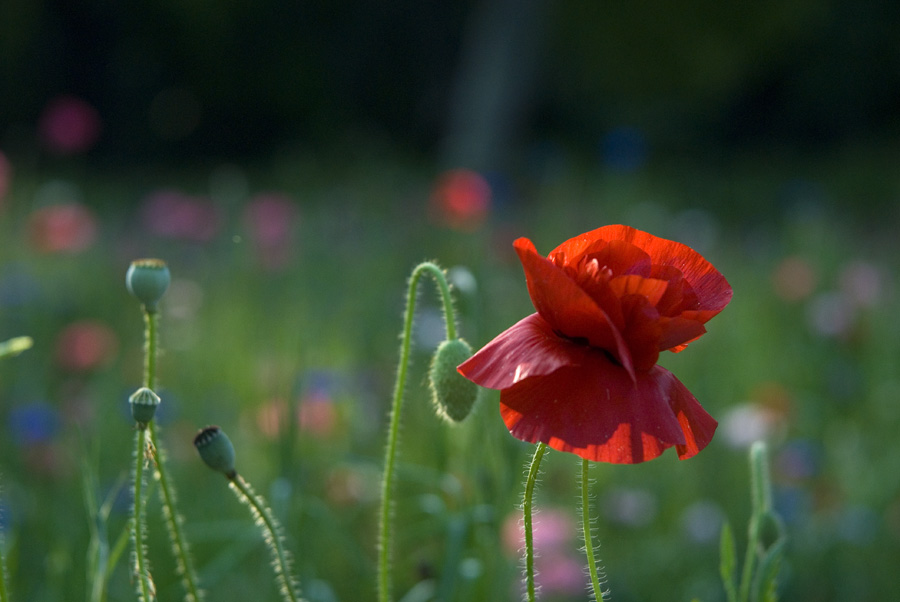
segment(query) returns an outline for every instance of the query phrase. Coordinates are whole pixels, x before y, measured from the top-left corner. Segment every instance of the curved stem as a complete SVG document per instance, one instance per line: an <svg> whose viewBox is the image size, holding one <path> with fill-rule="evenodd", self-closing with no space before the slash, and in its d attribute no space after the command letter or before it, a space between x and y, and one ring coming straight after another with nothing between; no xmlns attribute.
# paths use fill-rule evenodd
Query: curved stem
<svg viewBox="0 0 900 602"><path fill-rule="evenodd" d="M181 515L177 511L176 503L177 497L174 486L168 476L165 460L164 451L158 444L155 424L152 420L148 425L151 446L154 451L155 469L154 475L160 486L159 492L163 507L163 513L176 562L176 567L185 588L185 601L190 602L198 602L202 599L202 591L199 587L198 580L191 557L187 540L184 535Z"/></svg>
<svg viewBox="0 0 900 602"><path fill-rule="evenodd" d="M176 563L177 571L181 575L187 602L199 602L202 598L202 591L199 586L186 538L183 533L181 516L177 513L175 488L168 476L164 452L159 442L155 422L151 421L148 425L149 439L154 455L156 469L154 475L160 485L160 495L163 506L163 512ZM145 331L144 386L152 390L156 387L156 367L158 351L158 312L144 311Z"/></svg>
<svg viewBox="0 0 900 602"><path fill-rule="evenodd" d="M146 438L146 430L139 428L136 433L134 480L134 501L132 523L132 535L134 551L135 571L139 586L140 598L142 602L151 602L154 598L150 596L153 588L149 570L146 563L144 546L143 501L142 489L143 483L143 468L145 460Z"/></svg>
<svg viewBox="0 0 900 602"><path fill-rule="evenodd" d="M249 506L254 517L259 525L265 528L264 537L270 549L277 578L280 584L280 591L285 600L291 602L300 602L297 586L290 573L290 561L284 548L279 526L271 511L240 475L235 474L233 478L229 478L231 487L241 501Z"/></svg>
<svg viewBox="0 0 900 602"><path fill-rule="evenodd" d="M382 495L380 515L378 569L378 578L377 589L379 602L387 602L391 599L390 584L391 516L396 454L401 410L406 383L411 344L412 327L415 310L416 288L422 274L427 273L434 278L441 294L445 316L447 339L456 339L455 319L449 287L443 272L437 265L431 262L424 262L414 269L409 281L399 363L393 396L385 456L385 465L382 483Z"/></svg>
<svg viewBox="0 0 900 602"><path fill-rule="evenodd" d="M584 538L587 561L594 597L598 602L602 602L604 599L596 563L591 532L589 497L589 461L586 459L582 459L582 471L581 475L582 497L582 526Z"/></svg>
<svg viewBox="0 0 900 602"><path fill-rule="evenodd" d="M527 598L528 602L534 602L536 598L535 585L534 554L532 508L533 493L537 478L542 457L547 447L545 443L539 442L536 447L527 478L523 502L523 518L525 534L525 549Z"/></svg>

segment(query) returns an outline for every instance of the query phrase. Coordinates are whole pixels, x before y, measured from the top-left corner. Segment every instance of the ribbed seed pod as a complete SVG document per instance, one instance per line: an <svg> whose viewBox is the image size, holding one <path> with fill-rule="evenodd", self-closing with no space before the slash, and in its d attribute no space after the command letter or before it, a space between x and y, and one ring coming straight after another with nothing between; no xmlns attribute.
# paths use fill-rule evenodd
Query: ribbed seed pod
<svg viewBox="0 0 900 602"><path fill-rule="evenodd" d="M136 423L141 427L145 427L154 417L157 407L160 403L160 397L153 391L146 387L142 387L129 396L129 401L133 417Z"/></svg>
<svg viewBox="0 0 900 602"><path fill-rule="evenodd" d="M132 262L126 274L126 285L128 289L144 306L147 312L156 312L158 303L168 288L171 278L169 270L165 262L159 259L140 259Z"/></svg>
<svg viewBox="0 0 900 602"><path fill-rule="evenodd" d="M236 477L235 463L235 452L232 444L226 434L217 426L208 426L198 432L194 439L194 444L198 451L202 460L211 468L226 475L230 480Z"/></svg>
<svg viewBox="0 0 900 602"><path fill-rule="evenodd" d="M463 339L453 339L442 342L438 347L432 359L429 376L433 402L438 415L454 422L459 422L465 419L470 413L478 394L478 388L476 384L466 379L457 372L457 366L472 356L472 349Z"/></svg>

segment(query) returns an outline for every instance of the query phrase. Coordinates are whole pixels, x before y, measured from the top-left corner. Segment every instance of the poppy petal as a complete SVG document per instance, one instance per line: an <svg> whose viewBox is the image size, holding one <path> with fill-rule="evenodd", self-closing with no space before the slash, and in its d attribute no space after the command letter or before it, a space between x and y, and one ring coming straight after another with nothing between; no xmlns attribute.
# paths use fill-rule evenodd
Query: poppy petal
<svg viewBox="0 0 900 602"><path fill-rule="evenodd" d="M680 459L686 459L695 455L704 448L712 439L718 424L716 420L706 412L690 391L669 371L657 366L654 370L658 372L657 379L662 387L669 392L670 405L680 424L685 437L685 444L676 444L676 449Z"/></svg>
<svg viewBox="0 0 900 602"><path fill-rule="evenodd" d="M592 346L604 349L612 353L632 376L634 372L628 348L621 334L600 306L559 267L549 260L538 254L532 242L526 238L518 238L513 245L518 254L526 275L526 284L533 303L537 311L554 329L573 339L585 338Z"/></svg>
<svg viewBox="0 0 900 602"><path fill-rule="evenodd" d="M667 370L657 367L647 373L639 373L635 382L624 369L610 361L601 353L591 353L582 365L563 367L547 375L528 378L501 392L501 415L511 433L518 438L530 442L542 441L557 450L571 452L589 460L616 463L637 463L655 458L671 445L677 445L688 453L705 445L711 437L708 423L698 411L702 410L687 390ZM685 425L695 431L685 432Z"/></svg>
<svg viewBox="0 0 900 602"><path fill-rule="evenodd" d="M657 237L643 231L625 225L610 225L601 227L564 242L552 252L564 251L570 259L581 255L599 239L609 241L620 240L630 243L646 252L654 265L672 266L680 270L698 297L700 309L714 310L707 320L724 308L732 298L732 289L722 274L695 250L681 243Z"/></svg>
<svg viewBox="0 0 900 602"><path fill-rule="evenodd" d="M483 387L494 389L506 389L527 378L549 374L563 367L580 365L591 352L589 347L571 342L556 335L551 325L536 313L521 320L495 338L457 368L464 377Z"/></svg>
<svg viewBox="0 0 900 602"><path fill-rule="evenodd" d="M687 343L694 341L706 332L706 328L700 321L688 319L681 317L670 318L662 317L658 320L662 330L659 341L659 350L663 350L682 351L687 345Z"/></svg>

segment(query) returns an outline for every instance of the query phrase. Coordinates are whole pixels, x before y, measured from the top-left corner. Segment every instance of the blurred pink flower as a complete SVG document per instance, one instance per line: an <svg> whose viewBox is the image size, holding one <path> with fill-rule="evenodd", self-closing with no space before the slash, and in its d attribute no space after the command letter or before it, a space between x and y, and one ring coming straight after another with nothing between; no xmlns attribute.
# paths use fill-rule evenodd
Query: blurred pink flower
<svg viewBox="0 0 900 602"><path fill-rule="evenodd" d="M77 253L89 247L95 240L98 226L97 220L91 211L83 205L76 203L68 203L44 207L33 212L29 218L29 236L32 246L38 251L48 253L58 252Z"/></svg>
<svg viewBox="0 0 900 602"><path fill-rule="evenodd" d="M261 265L267 269L277 269L285 266L290 261L293 231L298 215L297 206L288 196L277 193L264 193L256 196L248 203L244 211L243 219L256 250Z"/></svg>
<svg viewBox="0 0 900 602"><path fill-rule="evenodd" d="M858 308L869 308L877 305L882 296L883 282L883 276L881 271L877 266L861 260L846 262L842 267L839 279L839 286L846 299L854 306Z"/></svg>
<svg viewBox="0 0 900 602"><path fill-rule="evenodd" d="M101 126L101 119L95 108L82 99L68 95L64 95L51 100L45 107L39 119L38 132L42 143L52 152L62 155L78 154L89 150L95 143L99 137Z"/></svg>
<svg viewBox="0 0 900 602"><path fill-rule="evenodd" d="M472 170L457 169L444 172L439 178L431 195L431 206L437 220L450 228L466 231L474 231L483 224L490 210L492 199L492 193L490 185L482 175Z"/></svg>
<svg viewBox="0 0 900 602"><path fill-rule="evenodd" d="M142 209L142 217L145 225L150 232L161 237L181 239L198 242L208 242L215 236L219 229L221 219L218 210L212 201L206 198L191 196L176 190L160 190L149 195L144 201Z"/></svg>
<svg viewBox="0 0 900 602"><path fill-rule="evenodd" d="M62 368L73 371L87 371L102 367L108 364L115 358L118 348L118 343L115 333L110 327L103 323L91 320L86 320L69 324L58 336L56 342L56 361Z"/></svg>
<svg viewBox="0 0 900 602"><path fill-rule="evenodd" d="M327 437L333 433L338 423L338 414L333 400L325 392L313 392L302 399L297 410L298 423L301 430L322 437Z"/></svg>
<svg viewBox="0 0 900 602"><path fill-rule="evenodd" d="M12 177L12 168L11 164L4 153L0 152L0 210L2 210L5 198L9 190Z"/></svg>
<svg viewBox="0 0 900 602"><path fill-rule="evenodd" d="M282 430L287 412L287 404L285 400L280 398L275 398L268 401L258 408L256 412L256 423L259 430L266 438L274 440L278 437Z"/></svg>
<svg viewBox="0 0 900 602"><path fill-rule="evenodd" d="M776 295L787 301L799 301L804 299L812 293L816 284L816 274L807 260L797 256L791 256L784 259L776 268L772 276L772 282Z"/></svg>
<svg viewBox="0 0 900 602"><path fill-rule="evenodd" d="M577 535L573 520L567 513L553 509L547 509L534 516L533 537L535 553L536 580L545 594L574 594L583 592L586 583L582 563L575 555L579 548L580 543L574 543ZM525 546L524 533L520 515L512 514L507 517L502 527L502 538L505 550L511 556L517 556Z"/></svg>

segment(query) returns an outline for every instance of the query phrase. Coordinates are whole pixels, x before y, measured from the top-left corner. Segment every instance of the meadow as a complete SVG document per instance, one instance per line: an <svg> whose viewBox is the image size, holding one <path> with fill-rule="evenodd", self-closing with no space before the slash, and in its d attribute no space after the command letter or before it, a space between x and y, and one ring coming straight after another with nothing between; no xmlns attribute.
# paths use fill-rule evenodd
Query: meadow
<svg viewBox="0 0 900 602"><path fill-rule="evenodd" d="M734 299L688 352L660 358L721 424L710 446L682 463L672 452L639 465L592 465L597 540L613 601L725 600L718 572L720 526L730 521L742 552L751 502L747 450L758 439L770 445L775 505L790 538L779 589L782 600L886 600L896 596L895 569L900 558L900 410L897 224L900 192L895 149L863 148L811 159L791 155L657 163L627 173L561 156L537 159L524 177L489 173L481 186L444 179L433 166L377 150L341 158L296 153L265 165L222 164L122 172L102 167L15 164L0 204L0 341L28 335L34 347L0 363L0 524L10 601L134 599L127 535L134 426L126 399L141 383L143 326L138 305L124 288L125 271L133 259L156 256L168 262L173 284L161 305L158 422L199 576L209 600L274 600L277 596L266 550L255 527L222 478L202 465L191 442L198 429L216 423L235 443L238 470L264 495L281 522L306 599L314 602L375 600L379 483L407 278L417 262L432 259L449 271L461 335L477 348L533 310L511 241L527 235L543 254L574 234L618 222L691 245L717 266L734 288ZM400 443L394 547L394 591L401 600L511 600L520 597L519 518L525 466L534 448L511 437L498 416L496 391L482 391L472 416L457 426L435 418L424 378L431 354L443 336L439 300L428 283L421 291ZM550 451L536 493L538 566L543 601L586 599L578 516L578 458ZM147 548L160 601L182 598L153 481L149 483Z"/></svg>

